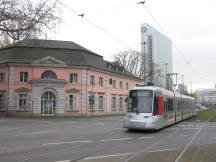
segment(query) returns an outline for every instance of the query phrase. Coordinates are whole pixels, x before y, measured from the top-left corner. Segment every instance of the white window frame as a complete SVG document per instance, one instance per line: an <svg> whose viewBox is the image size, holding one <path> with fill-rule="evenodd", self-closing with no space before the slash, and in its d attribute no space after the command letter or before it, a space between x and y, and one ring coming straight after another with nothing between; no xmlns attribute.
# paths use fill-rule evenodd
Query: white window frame
<svg viewBox="0 0 216 162"><path fill-rule="evenodd" d="M126 89L129 89L129 84L130 83L126 82Z"/></svg>
<svg viewBox="0 0 216 162"><path fill-rule="evenodd" d="M41 78L44 79L49 79L53 80L57 79L57 77L56 73L50 70L46 70L48 71L44 71L42 74Z"/></svg>
<svg viewBox="0 0 216 162"><path fill-rule="evenodd" d="M79 110L79 109L78 105L79 107L78 102L78 94L76 93L72 93L68 95L68 110L72 112L78 112ZM74 107L71 107L71 100L70 96L74 96L72 97L74 98L75 95L75 99L73 99L73 101L72 106Z"/></svg>
<svg viewBox="0 0 216 162"><path fill-rule="evenodd" d="M95 76L94 75L90 75L90 85L95 85Z"/></svg>
<svg viewBox="0 0 216 162"><path fill-rule="evenodd" d="M103 87L103 77L99 77L99 86Z"/></svg>
<svg viewBox="0 0 216 162"><path fill-rule="evenodd" d="M123 82L121 80L119 83L119 88L122 89L123 89Z"/></svg>
<svg viewBox="0 0 216 162"><path fill-rule="evenodd" d="M116 88L116 80L112 80L112 87L115 88Z"/></svg>
<svg viewBox="0 0 216 162"><path fill-rule="evenodd" d="M76 73L70 73L69 83L70 82L72 84L77 84L78 82L78 74Z"/></svg>
<svg viewBox="0 0 216 162"><path fill-rule="evenodd" d="M104 97L105 96L101 95L99 96L98 97L98 110L103 111L104 109ZM102 97L102 100L100 100L100 97ZM102 104L102 108L100 107ZM101 101L102 101L102 102L101 103Z"/></svg>
<svg viewBox="0 0 216 162"><path fill-rule="evenodd" d="M5 95L4 94L0 94L1 98L0 96L0 110L5 110L5 106L4 108L5 104Z"/></svg>
<svg viewBox="0 0 216 162"><path fill-rule="evenodd" d="M0 76L0 83L3 83L5 80L5 73L2 73L1 71Z"/></svg>
<svg viewBox="0 0 216 162"><path fill-rule="evenodd" d="M123 97L121 95L119 98L119 108L122 109L124 108L123 101Z"/></svg>
<svg viewBox="0 0 216 162"><path fill-rule="evenodd" d="M20 72L20 82L23 83L27 83L28 81L28 72ZM23 74L23 75L22 76L22 74ZM27 74L27 75L26 76L26 74ZM27 78L26 79L26 77L27 77Z"/></svg>
<svg viewBox="0 0 216 162"><path fill-rule="evenodd" d="M116 111L117 110L117 102L116 102L117 101L117 97L116 96L112 96L112 102L111 103L112 103L112 111ZM116 99L114 100L114 99ZM114 102L115 101L115 102Z"/></svg>
<svg viewBox="0 0 216 162"><path fill-rule="evenodd" d="M28 94L26 93L19 93L17 97L17 110L20 111L28 111ZM26 98L26 107L25 109L23 104L21 107L20 109L20 100L22 100L22 105L23 103L23 102ZM21 95L25 95L27 97L25 98L21 97Z"/></svg>

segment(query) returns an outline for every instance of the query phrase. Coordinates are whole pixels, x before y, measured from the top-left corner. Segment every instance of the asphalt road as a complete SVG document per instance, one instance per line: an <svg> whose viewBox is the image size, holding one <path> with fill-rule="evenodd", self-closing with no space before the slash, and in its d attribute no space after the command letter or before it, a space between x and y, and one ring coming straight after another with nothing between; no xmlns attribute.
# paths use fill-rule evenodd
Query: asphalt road
<svg viewBox="0 0 216 162"><path fill-rule="evenodd" d="M205 123L183 122L161 130L157 132L147 132L143 131L129 132L122 127L122 123L123 117L119 116L117 117L103 117L83 119L55 119L50 120L28 119L0 118L0 162L68 162L72 161L87 162L125 162L129 161L136 162L159 162L202 162L216 162L216 123Z"/></svg>

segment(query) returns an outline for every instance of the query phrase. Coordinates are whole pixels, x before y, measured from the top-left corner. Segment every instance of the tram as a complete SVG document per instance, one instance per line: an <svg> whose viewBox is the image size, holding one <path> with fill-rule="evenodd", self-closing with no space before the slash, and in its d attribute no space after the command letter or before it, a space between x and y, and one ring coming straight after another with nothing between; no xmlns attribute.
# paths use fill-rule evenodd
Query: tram
<svg viewBox="0 0 216 162"><path fill-rule="evenodd" d="M195 99L189 96L169 91L160 87L150 86L137 86L129 91L129 96L127 100L127 112L123 124L124 128L131 129L141 129L145 130L149 129L153 130L157 130L162 128L176 123L189 118L196 115Z"/></svg>

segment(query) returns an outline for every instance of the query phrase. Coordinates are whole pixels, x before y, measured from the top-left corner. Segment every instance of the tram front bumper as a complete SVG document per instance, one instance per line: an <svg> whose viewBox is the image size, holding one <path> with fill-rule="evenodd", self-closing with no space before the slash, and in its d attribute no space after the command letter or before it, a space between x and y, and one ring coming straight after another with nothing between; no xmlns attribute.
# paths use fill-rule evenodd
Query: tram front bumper
<svg viewBox="0 0 216 162"><path fill-rule="evenodd" d="M142 121L132 120L127 121L125 120L123 124L124 128L133 129L144 129L142 130L149 129L157 129L157 124L152 122L146 122Z"/></svg>

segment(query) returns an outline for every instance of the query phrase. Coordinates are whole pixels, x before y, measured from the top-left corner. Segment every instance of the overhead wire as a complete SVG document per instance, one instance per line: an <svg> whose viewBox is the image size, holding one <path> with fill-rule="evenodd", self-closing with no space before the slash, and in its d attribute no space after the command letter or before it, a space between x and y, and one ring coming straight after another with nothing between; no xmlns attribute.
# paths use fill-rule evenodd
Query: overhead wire
<svg viewBox="0 0 216 162"><path fill-rule="evenodd" d="M182 53L177 47L175 43L172 41L173 46L179 55L184 59L186 63L195 74L199 76L200 80L202 78L198 72L194 69L190 62ZM148 9L144 4L144 7L147 12L152 18L158 26L163 33L167 36L169 37L169 35L167 33L160 24L150 11Z"/></svg>
<svg viewBox="0 0 216 162"><path fill-rule="evenodd" d="M60 4L64 7L78 16L79 16L98 29L106 34L110 37L124 46L130 49L134 49L132 47L123 41L118 38L114 35L106 30L102 27L98 25L89 19L85 17L87 16L84 13L82 14L79 13L75 10L70 7L59 1ZM182 53L177 47L175 43L173 42L172 41L173 46L179 55L184 59L186 63L191 69L195 74L200 76L200 75L193 67L190 62ZM163 28L161 25L149 10L143 3L143 5L144 7L147 12L152 18L158 26L163 33L167 36L169 37L167 33ZM199 77L200 79L203 77ZM119 6L117 7L122 7L120 6Z"/></svg>
<svg viewBox="0 0 216 162"><path fill-rule="evenodd" d="M59 2L62 6L66 8L77 15L78 16L80 16L89 23L103 32L113 39L115 40L126 47L130 49L134 49L132 47L118 38L117 37L106 30L89 19L87 19L85 15L84 16L84 12L82 15L70 7L68 7L68 6L61 2Z"/></svg>

